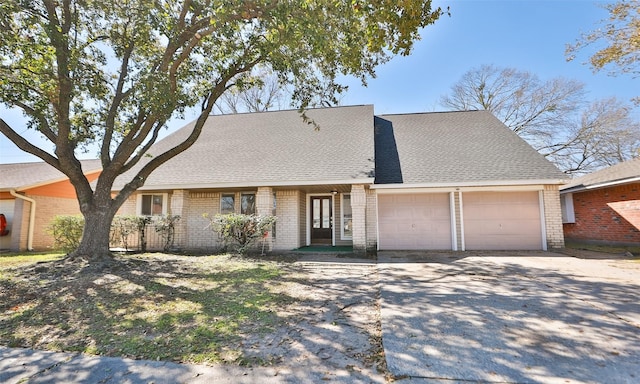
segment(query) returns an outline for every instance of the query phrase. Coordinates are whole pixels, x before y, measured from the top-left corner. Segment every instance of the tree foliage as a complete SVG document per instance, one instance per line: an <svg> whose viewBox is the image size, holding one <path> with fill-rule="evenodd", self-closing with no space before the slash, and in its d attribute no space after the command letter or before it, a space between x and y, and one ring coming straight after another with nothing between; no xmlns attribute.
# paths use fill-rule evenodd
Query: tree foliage
<svg viewBox="0 0 640 384"><path fill-rule="evenodd" d="M17 0L0 3L0 103L23 111L28 120L28 128L35 129L55 146L54 153L49 153L33 144L20 135L24 127L13 127L0 117L0 131L21 149L38 157L68 176L76 191L85 223L85 235L75 255L85 257L108 256L109 228L112 219L123 202L142 185L153 170L192 145L218 99L230 89L242 87L248 73L259 66L272 70L281 82L291 85L293 103L304 109L319 95L331 101L345 88L336 80L341 76L354 76L366 83L367 78L375 75L375 67L396 55L408 55L422 28L434 23L442 14L441 8L432 8L431 0L293 1L251 0L232 2L204 0ZM175 147L150 159L115 196L111 197L111 188L116 177L131 169L143 159L167 121L198 105L201 111L189 136ZM97 145L103 169L93 188L82 172L76 153L89 145Z"/></svg>
<svg viewBox="0 0 640 384"><path fill-rule="evenodd" d="M594 71L599 71L607 67L612 68L610 74L630 73L636 78L640 73L640 0L620 0L616 2L604 5L609 13L608 19L600 21L601 27L591 32L582 35L574 45L567 45L566 53L568 61L575 59L577 52L591 46L595 46L596 52L589 58L589 62ZM635 98L636 102L640 102L640 98Z"/></svg>
<svg viewBox="0 0 640 384"><path fill-rule="evenodd" d="M542 81L535 74L510 68L500 68L489 64L469 70L452 86L450 94L441 97L441 105L452 110L488 110L567 174L582 174L635 157L640 156L640 122L633 119L630 106L614 98L588 103L585 98L584 85L578 81L560 78Z"/></svg>

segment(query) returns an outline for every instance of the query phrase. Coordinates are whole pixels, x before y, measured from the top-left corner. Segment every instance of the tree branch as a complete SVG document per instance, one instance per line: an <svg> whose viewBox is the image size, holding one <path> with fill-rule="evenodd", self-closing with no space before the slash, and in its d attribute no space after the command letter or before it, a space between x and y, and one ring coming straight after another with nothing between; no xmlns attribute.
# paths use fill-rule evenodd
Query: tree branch
<svg viewBox="0 0 640 384"><path fill-rule="evenodd" d="M8 138L22 150L38 157L55 168L64 173L64 172L57 158L47 152L32 144L14 130L0 117L0 132L4 134Z"/></svg>

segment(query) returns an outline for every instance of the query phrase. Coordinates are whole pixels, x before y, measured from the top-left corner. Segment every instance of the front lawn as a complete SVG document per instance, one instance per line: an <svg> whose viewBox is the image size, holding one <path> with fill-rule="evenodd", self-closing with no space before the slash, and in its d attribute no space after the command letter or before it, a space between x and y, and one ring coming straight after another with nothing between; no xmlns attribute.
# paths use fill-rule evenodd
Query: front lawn
<svg viewBox="0 0 640 384"><path fill-rule="evenodd" d="M24 266L37 263L53 261L62 259L64 256L64 254L57 252L53 252L49 253L31 253L27 254L19 253L14 253L0 254L0 272L8 269L14 267Z"/></svg>
<svg viewBox="0 0 640 384"><path fill-rule="evenodd" d="M269 332L281 321L275 312L278 308L298 300L288 294L288 282L283 277L283 264L274 261L250 260L227 255L194 257L159 254L120 256L113 267L102 271L60 259L62 255L0 256L0 345L62 351L75 351L93 354L199 363L233 362L243 364L243 357L238 344L243 335Z"/></svg>
<svg viewBox="0 0 640 384"><path fill-rule="evenodd" d="M567 248L599 252L615 254L622 254L629 253L636 257L636 258L640 258L640 246L613 246L607 245L591 244L583 242L571 242L567 241L565 245Z"/></svg>

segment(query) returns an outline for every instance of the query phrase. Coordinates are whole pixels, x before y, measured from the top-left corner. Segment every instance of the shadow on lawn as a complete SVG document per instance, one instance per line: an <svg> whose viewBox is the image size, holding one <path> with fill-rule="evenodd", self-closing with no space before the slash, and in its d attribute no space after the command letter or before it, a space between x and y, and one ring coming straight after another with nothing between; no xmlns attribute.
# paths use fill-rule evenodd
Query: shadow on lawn
<svg viewBox="0 0 640 384"><path fill-rule="evenodd" d="M222 271L207 264L207 258L172 257L167 258L125 257L104 271L82 270L81 266L55 262L22 269L14 280L0 280L3 289L0 298L0 345L67 351L141 359L201 363L224 362L243 365L263 365L282 364L308 367L320 377L335 375L341 369L362 370L369 355L377 353L375 342L376 310L373 319L360 316L357 310L361 306L376 306L378 291L374 284L354 280L353 270L336 278L328 278L320 271L303 271L293 266L255 261L243 262ZM325 369L326 365L334 367L334 371Z"/></svg>
<svg viewBox="0 0 640 384"><path fill-rule="evenodd" d="M381 276L383 301L382 309L384 342L390 371L397 376L423 377L465 381L514 382L604 382L629 383L638 381L637 364L640 359L640 286L639 282L623 282L562 272L549 268L533 268L510 262L496 263L477 258L468 261L456 258L446 262L446 258L437 263L409 264L387 264Z"/></svg>

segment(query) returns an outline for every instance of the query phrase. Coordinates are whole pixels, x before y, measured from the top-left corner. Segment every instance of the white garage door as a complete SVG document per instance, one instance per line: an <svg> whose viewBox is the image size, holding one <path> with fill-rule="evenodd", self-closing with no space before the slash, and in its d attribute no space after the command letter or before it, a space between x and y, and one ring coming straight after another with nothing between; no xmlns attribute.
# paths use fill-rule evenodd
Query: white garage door
<svg viewBox="0 0 640 384"><path fill-rule="evenodd" d="M452 249L451 238L451 219L449 193L435 193L433 194L378 194L379 246L380 250L409 250L428 249L437 250Z"/></svg>
<svg viewBox="0 0 640 384"><path fill-rule="evenodd" d="M465 246L466 250L539 250L543 248L542 243L540 212L538 192L473 192L463 193L463 213Z"/></svg>

